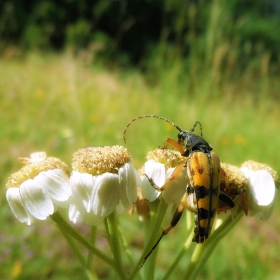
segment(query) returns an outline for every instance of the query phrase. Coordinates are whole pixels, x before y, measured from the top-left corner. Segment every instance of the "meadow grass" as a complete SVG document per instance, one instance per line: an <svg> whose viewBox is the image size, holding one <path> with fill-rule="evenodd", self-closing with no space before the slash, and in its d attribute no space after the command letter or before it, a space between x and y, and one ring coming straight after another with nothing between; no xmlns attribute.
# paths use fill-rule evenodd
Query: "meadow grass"
<svg viewBox="0 0 280 280"><path fill-rule="evenodd" d="M71 52L44 55L34 52L24 56L2 57L0 63L0 119L1 211L0 275L7 279L81 279L81 269L68 248L66 242L62 241L57 228L48 220L41 224L29 227L18 222L11 213L5 198L5 184L9 175L20 167L17 158L21 156L28 156L31 152L45 150L49 155L59 157L70 165L72 155L77 149L88 146L125 145L133 156L135 165L139 168L144 163L147 152L163 144L167 137L176 139L177 131L170 125L158 119L143 119L134 123L127 132L127 145L123 143L122 137L123 129L129 121L139 115L154 114L163 116L173 121L185 130L189 130L197 119L203 124L203 135L211 144L222 161L240 166L242 162L250 159L269 164L279 173L280 154L278 150L279 144L279 100L270 94L278 91L280 82L275 76L270 76L268 71L263 71L262 76L256 78L249 68L239 80L230 79L230 75L223 80L223 71L213 67L202 73L193 71L194 64L187 72L179 61L175 61L170 67L161 69L156 83L152 83L147 77L134 70L105 69L97 63L88 63L84 58L71 56ZM279 203L269 221L261 222L251 218L244 218L220 243L197 279L277 279L280 275L279 260L280 240ZM184 220L163 240L160 249L161 258L157 267L159 280L164 270L168 267L180 241L185 242ZM139 256L138 248L142 246L142 238L141 225L135 216L128 219L125 214L121 219L125 229L132 231L127 240L133 243L133 252ZM113 274L96 259L94 266L103 279L113 279ZM180 278L189 260L187 254L170 279ZM109 249L102 234L96 240L105 251ZM90 230L84 226L77 226L82 231L86 233ZM165 226L171 221L166 219Z"/></svg>

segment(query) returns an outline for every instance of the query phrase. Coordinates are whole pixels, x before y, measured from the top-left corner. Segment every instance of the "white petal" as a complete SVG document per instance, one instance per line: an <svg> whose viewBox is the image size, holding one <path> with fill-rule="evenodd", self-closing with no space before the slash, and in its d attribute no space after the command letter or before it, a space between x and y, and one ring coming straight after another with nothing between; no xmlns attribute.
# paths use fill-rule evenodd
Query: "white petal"
<svg viewBox="0 0 280 280"><path fill-rule="evenodd" d="M154 182L156 186L160 187L164 185L166 178L166 172L165 167L163 164L152 161L154 160L150 160L145 163L145 172L148 177L153 179L153 183Z"/></svg>
<svg viewBox="0 0 280 280"><path fill-rule="evenodd" d="M90 202L90 198L92 194L93 189L95 185L95 183L96 177L91 175L92 174L84 173L74 172L71 174L70 181L70 185L75 202L79 208L79 209L83 209L83 208L88 212L90 212L91 207Z"/></svg>
<svg viewBox="0 0 280 280"><path fill-rule="evenodd" d="M137 192L136 177L134 168L131 163L126 163L124 166L119 169L119 177L121 189L121 200L124 207L127 208L131 207L134 202L136 201L137 197Z"/></svg>
<svg viewBox="0 0 280 280"><path fill-rule="evenodd" d="M167 204L176 203L180 201L186 191L187 186L188 182L187 177L187 170L184 166L181 171L177 178L173 180L167 185L166 189L162 192L162 196ZM167 179L169 179L175 169L176 168L169 168L167 171Z"/></svg>
<svg viewBox="0 0 280 280"><path fill-rule="evenodd" d="M29 179L20 185L20 194L24 205L31 215L40 220L45 220L49 215L53 214L54 210L54 206L51 199L43 190L34 180Z"/></svg>
<svg viewBox="0 0 280 280"><path fill-rule="evenodd" d="M92 213L93 212L88 213L84 211L81 212L77 207L77 205L73 204L71 204L69 208L69 217L70 221L71 221L76 224L76 223L83 222L86 224L92 226L90 225L96 226L102 223L103 219L103 218L97 216Z"/></svg>
<svg viewBox="0 0 280 280"><path fill-rule="evenodd" d="M20 195L19 188L9 188L6 193L6 197L10 207L12 211L15 216L21 223L25 223L29 225L35 220L32 217L25 208L21 199Z"/></svg>
<svg viewBox="0 0 280 280"><path fill-rule="evenodd" d="M36 182L43 187L44 191L51 197L54 203L61 207L66 207L71 203L63 203L68 201L72 193L70 187L69 183L69 179L68 177L63 170L59 169L54 169L56 170L49 170L45 172L41 172L38 176L35 177L34 181Z"/></svg>
<svg viewBox="0 0 280 280"><path fill-rule="evenodd" d="M45 160L47 158L47 154L44 152L35 152L30 155L30 158L25 157L21 157L20 156L19 161L25 164L37 163L38 162Z"/></svg>
<svg viewBox="0 0 280 280"><path fill-rule="evenodd" d="M101 217L105 217L112 213L118 204L120 200L120 196L121 188L119 184L119 176L116 174L108 173L108 172L101 175L96 178L96 184L95 188L92 193L91 200L91 206L94 214Z"/></svg>
<svg viewBox="0 0 280 280"><path fill-rule="evenodd" d="M134 203L137 201L137 192L138 194L137 188L141 186L142 184L142 180L137 170L133 167L133 171L136 182L135 183L135 190L136 188L135 192L134 189L130 195L130 200L133 204Z"/></svg>
<svg viewBox="0 0 280 280"><path fill-rule="evenodd" d="M142 183L141 190L142 188L142 194L143 198L144 198L150 201L151 202L157 199L161 193L161 192L156 190L150 183L146 177L144 177Z"/></svg>
<svg viewBox="0 0 280 280"><path fill-rule="evenodd" d="M267 220L271 215L273 211L277 189L275 188L275 184L273 179L270 173L265 170L253 171L243 167L243 168L239 169L245 174L249 181L249 187L246 192L248 198L249 206L249 216L254 216L259 219L263 220Z"/></svg>
<svg viewBox="0 0 280 280"><path fill-rule="evenodd" d="M69 209L68 216L70 221L71 221L76 224L77 223L81 222L82 220L83 215L82 214L78 209L75 204L70 204Z"/></svg>
<svg viewBox="0 0 280 280"><path fill-rule="evenodd" d="M242 171L246 178L249 179L249 175L252 171L247 168L247 167L244 167L240 168L240 171Z"/></svg>
<svg viewBox="0 0 280 280"><path fill-rule="evenodd" d="M256 172L255 171L255 176L253 177L251 182L252 186L252 192L253 198L258 205L262 206L266 206L271 204L274 198L275 194L275 184L273 179L271 175L268 171L264 170L260 170Z"/></svg>
<svg viewBox="0 0 280 280"><path fill-rule="evenodd" d="M125 210L125 209L122 203L121 202L117 205L116 210L118 215L121 215ZM130 209L129 207L128 211Z"/></svg>
<svg viewBox="0 0 280 280"><path fill-rule="evenodd" d="M154 160L150 160L145 163L145 167L144 169L145 173L149 178L153 180L154 184L158 187L162 187L164 185L166 177L164 165L153 161ZM156 190L150 183L146 176L143 178L142 187L142 192L143 198L145 198L152 202L153 201L158 198L158 197L161 193L162 192Z"/></svg>
<svg viewBox="0 0 280 280"><path fill-rule="evenodd" d="M134 168L134 170L136 178L136 183L137 187L140 187L142 184L142 179L137 170Z"/></svg>
<svg viewBox="0 0 280 280"><path fill-rule="evenodd" d="M190 194L188 195L186 200L187 200L188 209L193 209L190 211L192 211L197 214L197 204L195 202L195 193Z"/></svg>

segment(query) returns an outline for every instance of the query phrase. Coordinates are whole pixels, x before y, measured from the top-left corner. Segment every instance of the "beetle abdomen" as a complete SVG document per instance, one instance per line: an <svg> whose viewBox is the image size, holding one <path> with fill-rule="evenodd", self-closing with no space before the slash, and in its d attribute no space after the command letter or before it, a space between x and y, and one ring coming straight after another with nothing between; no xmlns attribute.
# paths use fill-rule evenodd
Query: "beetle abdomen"
<svg viewBox="0 0 280 280"><path fill-rule="evenodd" d="M214 221L217 207L218 203L219 192L220 178L220 161L218 156L213 152L208 153L198 152L193 152L188 159L187 165L188 167L188 172L191 179L191 183L196 198L197 204L197 213L195 219L195 227L194 231L195 235L193 241L198 243L202 243L209 237Z"/></svg>

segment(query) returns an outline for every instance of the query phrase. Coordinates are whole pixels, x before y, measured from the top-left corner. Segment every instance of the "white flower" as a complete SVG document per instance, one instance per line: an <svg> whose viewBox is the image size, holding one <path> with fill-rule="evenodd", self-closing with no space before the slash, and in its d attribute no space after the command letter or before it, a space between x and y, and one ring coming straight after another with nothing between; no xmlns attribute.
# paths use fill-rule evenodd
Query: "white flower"
<svg viewBox="0 0 280 280"><path fill-rule="evenodd" d="M254 216L262 220L266 220L271 216L274 207L277 190L275 186L275 177L273 177L274 173L271 174L269 168L265 168L258 170L256 170L255 166L257 163L251 161L244 164L240 170L241 170L248 179L249 185L246 192L247 194L249 212L249 216ZM259 168L266 167L265 165L260 164Z"/></svg>
<svg viewBox="0 0 280 280"><path fill-rule="evenodd" d="M172 150L162 149L156 149L147 155L148 160L144 166L144 172L146 175L143 179L142 188L142 192L143 198L147 199L151 202L158 198L161 194L167 204L176 203L181 199L183 195L186 191L187 185L189 181L188 179L186 167L182 167L181 171L177 177L173 180L168 183L164 191L157 190L151 183L152 182L156 187L161 188L171 177L176 167L186 161L186 157L182 157L180 153Z"/></svg>
<svg viewBox="0 0 280 280"><path fill-rule="evenodd" d="M70 180L70 184L75 202L75 205L71 206L69 213L69 219L74 223L82 221L90 225L97 225L101 223L105 217L109 215L116 209L119 213L126 209L130 209L137 198L137 185L141 184L141 180L137 172L133 166L131 156L124 147L118 146L107 146L105 147L95 147L83 149L74 154L73 164L73 171Z"/></svg>
<svg viewBox="0 0 280 280"><path fill-rule="evenodd" d="M24 161L27 165L17 172L11 175L6 186L7 188L6 197L12 211L17 219L21 222L29 225L33 223L36 219L40 220L44 220L55 212L58 207L68 207L71 201L71 192L69 184L69 174L66 164L56 158L43 156L43 152L31 154L30 159L24 158Z"/></svg>

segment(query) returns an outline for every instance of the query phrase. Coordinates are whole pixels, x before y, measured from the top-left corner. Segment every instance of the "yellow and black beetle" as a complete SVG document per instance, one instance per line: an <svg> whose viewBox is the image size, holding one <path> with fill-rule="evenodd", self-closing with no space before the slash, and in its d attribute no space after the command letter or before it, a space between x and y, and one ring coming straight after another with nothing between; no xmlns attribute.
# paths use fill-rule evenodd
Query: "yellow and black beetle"
<svg viewBox="0 0 280 280"><path fill-rule="evenodd" d="M158 244L163 236L167 234L179 221L185 207L194 212L195 214L195 225L193 242L200 243L204 243L210 235L218 206L219 199L231 208L234 207L234 202L228 195L220 191L220 183L221 171L220 160L217 154L212 151L213 150L209 143L202 137L202 125L198 120L190 131L184 131L174 123L163 117L155 115L144 115L131 120L124 130L123 137L125 142L125 133L131 123L141 118L145 118L149 117L162 119L175 127L179 132L177 141L169 138L165 139L164 148L167 148L169 144L187 158L186 162L177 166L174 171L170 179L161 187L156 186L150 178L150 183L158 190L164 190L168 184L178 176L183 167L187 167L188 177L189 175L190 183L186 188L186 192L179 204L168 228L162 231L162 234L159 239L145 258L142 265ZM197 125L200 125L201 136L198 136L193 133ZM195 202L191 205L188 205L187 201L188 195L192 195Z"/></svg>

